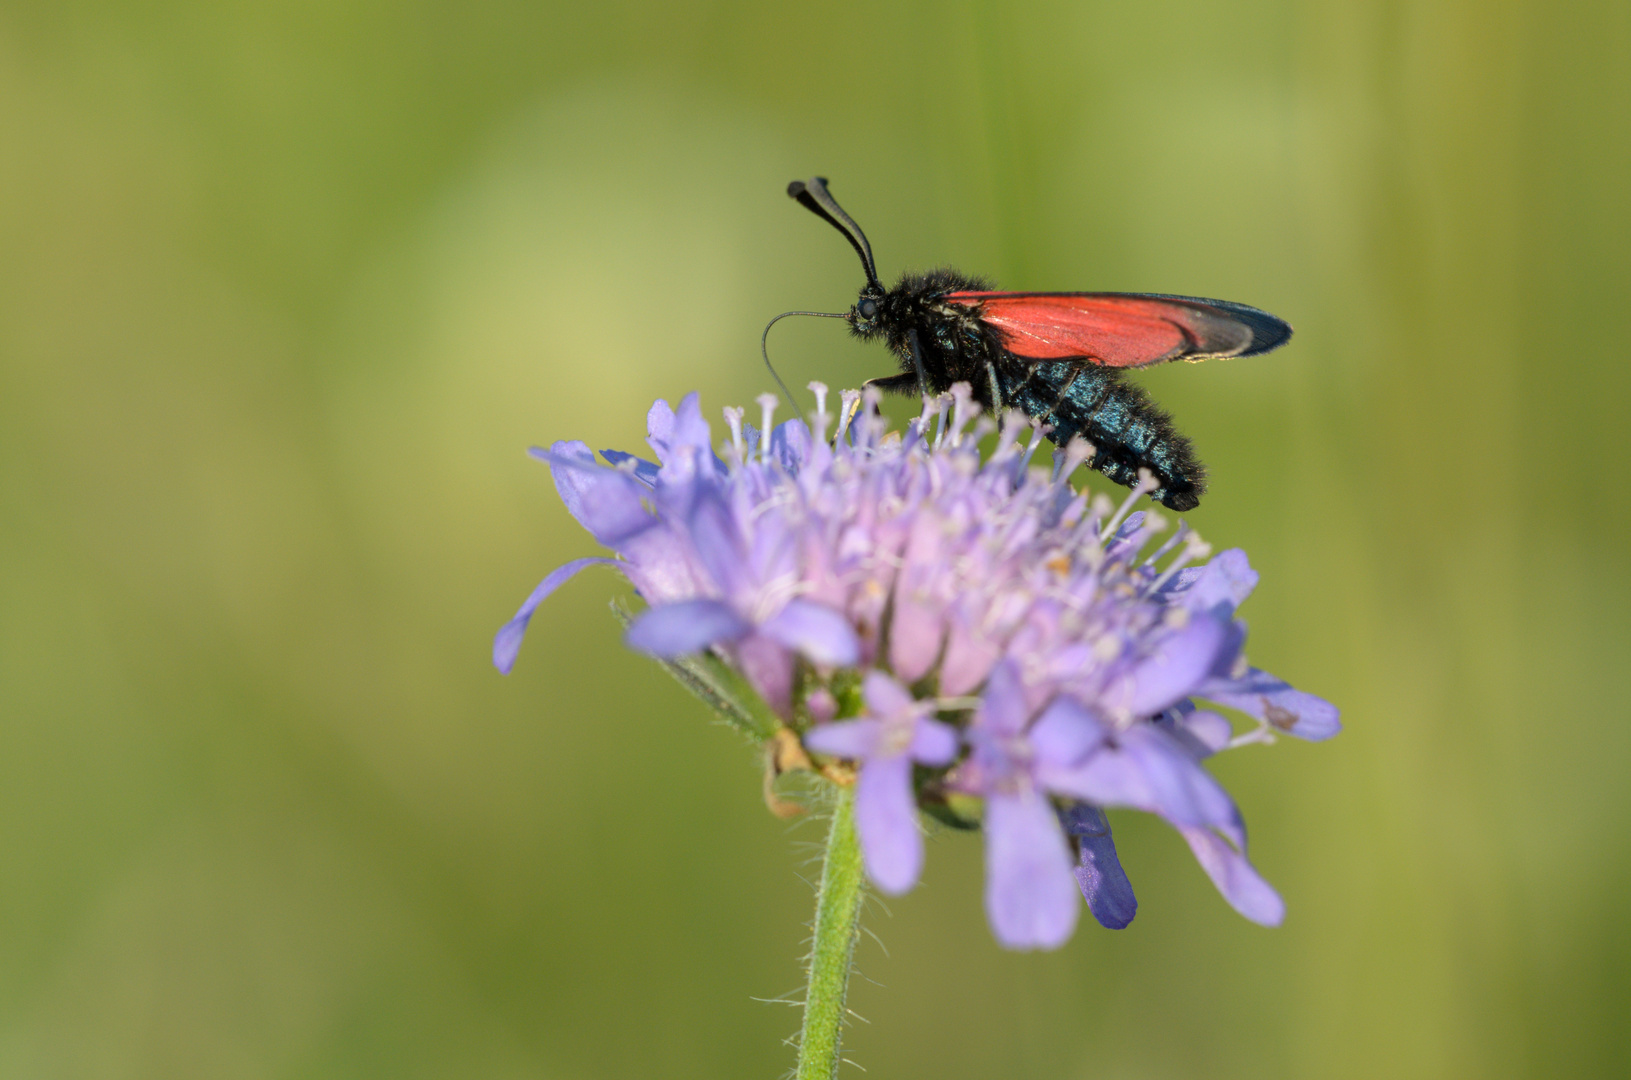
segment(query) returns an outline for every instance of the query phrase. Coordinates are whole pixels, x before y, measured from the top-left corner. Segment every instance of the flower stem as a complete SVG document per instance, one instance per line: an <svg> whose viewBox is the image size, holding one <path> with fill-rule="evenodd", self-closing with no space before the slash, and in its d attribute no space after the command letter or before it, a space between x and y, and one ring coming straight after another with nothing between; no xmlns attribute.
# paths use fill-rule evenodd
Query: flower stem
<svg viewBox="0 0 1631 1080"><path fill-rule="evenodd" d="M838 1070L848 980L858 931L863 869L853 813L854 789L837 787L817 903L805 1001L805 1008L796 1073L797 1080L832 1080Z"/></svg>

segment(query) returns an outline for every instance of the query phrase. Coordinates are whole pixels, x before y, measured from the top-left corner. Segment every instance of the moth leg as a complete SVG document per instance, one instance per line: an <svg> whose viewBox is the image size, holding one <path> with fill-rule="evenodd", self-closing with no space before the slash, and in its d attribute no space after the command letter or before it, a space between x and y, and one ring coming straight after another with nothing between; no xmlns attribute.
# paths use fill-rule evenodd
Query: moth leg
<svg viewBox="0 0 1631 1080"><path fill-rule="evenodd" d="M991 400L991 414L995 417L1000 417L1004 404L997 377L997 372L994 364L987 360L986 367Z"/></svg>
<svg viewBox="0 0 1631 1080"><path fill-rule="evenodd" d="M917 377L910 373L870 379L863 384L863 389L867 387L874 387L885 393L910 394L913 390L918 389L919 383Z"/></svg>
<svg viewBox="0 0 1631 1080"><path fill-rule="evenodd" d="M927 398L931 396L929 387L921 357L921 349L916 327L909 329L908 338L911 356L921 397Z"/></svg>
<svg viewBox="0 0 1631 1080"><path fill-rule="evenodd" d="M860 410L862 403L861 395L857 395L849 404L844 415L841 417L835 433L835 438L840 434L849 430L851 424ZM863 385L863 390L866 386L870 386L874 383L870 381Z"/></svg>

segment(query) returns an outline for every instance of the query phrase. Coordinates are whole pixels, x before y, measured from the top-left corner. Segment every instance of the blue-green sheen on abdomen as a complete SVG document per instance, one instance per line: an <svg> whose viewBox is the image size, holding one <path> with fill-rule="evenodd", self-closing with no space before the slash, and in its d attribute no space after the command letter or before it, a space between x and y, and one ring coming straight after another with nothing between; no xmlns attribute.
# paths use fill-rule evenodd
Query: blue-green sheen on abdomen
<svg viewBox="0 0 1631 1080"><path fill-rule="evenodd" d="M1122 485L1134 486L1140 466L1152 470L1164 485L1153 497L1180 511L1195 506L1204 487L1204 473L1187 440L1174 429L1168 416L1135 384L1125 381L1117 372L1078 360L1035 362L1028 370L1013 362L997 373L1005 405L1018 408L1054 429L1049 438L1062 447L1078 433L1097 448L1090 465Z"/></svg>

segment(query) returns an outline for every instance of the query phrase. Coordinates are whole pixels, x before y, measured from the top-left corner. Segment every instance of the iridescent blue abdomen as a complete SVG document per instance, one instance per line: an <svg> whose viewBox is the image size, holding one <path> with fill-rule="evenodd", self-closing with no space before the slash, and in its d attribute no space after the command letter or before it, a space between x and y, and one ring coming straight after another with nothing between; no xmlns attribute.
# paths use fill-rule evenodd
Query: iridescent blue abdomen
<svg viewBox="0 0 1631 1080"><path fill-rule="evenodd" d="M1177 511L1194 508L1205 489L1205 472L1188 440L1174 429L1169 416L1151 401L1141 388L1123 378L1117 371L1076 360L1036 362L1008 356L997 367L997 382L1005 407L1018 408L1053 429L1049 437L1061 447L1078 434L1094 445L1096 453L1088 463L1121 485L1135 486L1139 468L1150 468L1162 485L1151 497Z"/></svg>

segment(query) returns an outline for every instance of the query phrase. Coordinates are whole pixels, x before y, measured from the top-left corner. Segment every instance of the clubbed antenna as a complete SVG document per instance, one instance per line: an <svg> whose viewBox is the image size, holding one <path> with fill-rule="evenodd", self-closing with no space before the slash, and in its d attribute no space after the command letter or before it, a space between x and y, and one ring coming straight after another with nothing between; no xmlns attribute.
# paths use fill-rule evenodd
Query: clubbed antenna
<svg viewBox="0 0 1631 1080"><path fill-rule="evenodd" d="M869 243L863 231L835 201L827 190L827 179L820 177L814 177L806 181L792 181L788 187L788 195L813 212L827 221L845 235L860 256L869 285L882 291L883 287L879 281Z"/></svg>

